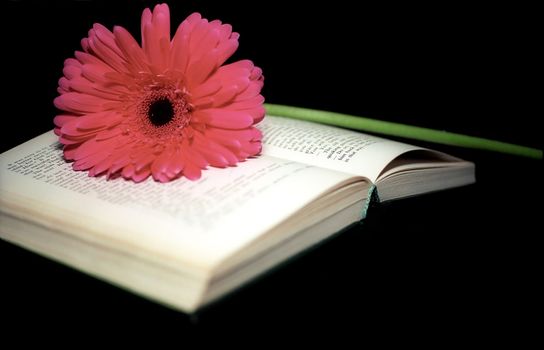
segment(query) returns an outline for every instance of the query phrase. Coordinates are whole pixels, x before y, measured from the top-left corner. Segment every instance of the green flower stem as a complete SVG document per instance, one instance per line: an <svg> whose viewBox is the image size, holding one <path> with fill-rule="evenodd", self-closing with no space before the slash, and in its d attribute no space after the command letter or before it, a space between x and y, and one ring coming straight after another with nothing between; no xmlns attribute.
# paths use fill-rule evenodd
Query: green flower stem
<svg viewBox="0 0 544 350"><path fill-rule="evenodd" d="M426 128L391 122L384 121L338 113L304 108L283 105L271 104L266 103L265 106L267 114L309 121L326 124L374 133L442 144L477 149L492 151L537 159L542 159L543 155L542 150L494 140Z"/></svg>

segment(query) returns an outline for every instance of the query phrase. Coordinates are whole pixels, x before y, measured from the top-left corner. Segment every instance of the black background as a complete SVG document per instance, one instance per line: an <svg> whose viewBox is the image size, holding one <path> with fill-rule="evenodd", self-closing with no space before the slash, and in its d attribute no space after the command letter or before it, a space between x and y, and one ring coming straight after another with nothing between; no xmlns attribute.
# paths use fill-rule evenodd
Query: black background
<svg viewBox="0 0 544 350"><path fill-rule="evenodd" d="M350 230L283 268L191 318L134 296L3 242L0 246L2 321L13 329L54 329L100 336L106 332L120 335L119 328L128 326L133 337L146 337L152 328L161 330L161 338L178 337L188 331L216 330L233 324L241 334L251 324L279 336L287 327L297 330L307 325L355 327L361 337L384 334L383 338L429 340L430 335L461 342L469 336L507 340L534 331L525 314L533 314L536 272L535 237L540 228L541 162L491 153L420 143L476 162L478 183L469 187L373 207L365 223ZM221 19L241 34L240 47L233 59L249 58L264 70L265 86L263 93L268 102L324 109L497 139L542 148L542 129L536 126L542 110L537 108L537 48L535 9L496 5L365 3L335 1L321 4L289 1L257 2L178 1L169 3L174 27L195 10L208 19ZM52 128L57 81L61 77L63 61L80 48L79 42L94 22L124 26L139 40L139 20L142 9L155 3L144 1L73 1L53 2L2 1L3 106L2 152Z"/></svg>

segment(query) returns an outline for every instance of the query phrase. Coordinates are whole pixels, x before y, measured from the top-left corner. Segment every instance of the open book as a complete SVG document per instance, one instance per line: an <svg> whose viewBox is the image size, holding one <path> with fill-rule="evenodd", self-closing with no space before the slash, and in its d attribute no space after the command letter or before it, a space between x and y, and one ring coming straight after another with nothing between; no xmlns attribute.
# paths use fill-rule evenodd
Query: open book
<svg viewBox="0 0 544 350"><path fill-rule="evenodd" d="M0 155L0 236L4 239L149 298L186 312L192 312L224 295L285 260L365 217L372 190L377 192L378 200L385 201L474 183L474 164L441 153L338 128L290 119L268 116L260 125L265 135L262 155L231 168L205 170L200 180L192 182L183 178L166 184L157 183L151 179L139 184L123 180L88 177L86 172L75 172L62 156L62 150L53 132L48 132Z"/></svg>

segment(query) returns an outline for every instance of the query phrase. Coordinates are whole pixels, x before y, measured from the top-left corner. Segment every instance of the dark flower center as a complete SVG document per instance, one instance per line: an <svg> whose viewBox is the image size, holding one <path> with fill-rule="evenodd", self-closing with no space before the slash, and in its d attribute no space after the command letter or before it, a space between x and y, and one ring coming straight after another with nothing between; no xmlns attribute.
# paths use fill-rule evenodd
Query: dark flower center
<svg viewBox="0 0 544 350"><path fill-rule="evenodd" d="M140 133L151 143L162 142L169 142L173 139L179 140L185 137L188 131L184 129L191 123L192 113L192 106L189 104L186 93L176 85L171 83L162 81L157 77L158 81L152 81L147 83L136 97L133 104L128 106L126 115L134 121L133 128L128 127L126 132L129 133L136 129Z"/></svg>
<svg viewBox="0 0 544 350"><path fill-rule="evenodd" d="M162 98L152 102L149 107L148 114L149 120L153 125L158 127L166 124L170 122L174 117L174 109L172 104L170 100L166 98Z"/></svg>

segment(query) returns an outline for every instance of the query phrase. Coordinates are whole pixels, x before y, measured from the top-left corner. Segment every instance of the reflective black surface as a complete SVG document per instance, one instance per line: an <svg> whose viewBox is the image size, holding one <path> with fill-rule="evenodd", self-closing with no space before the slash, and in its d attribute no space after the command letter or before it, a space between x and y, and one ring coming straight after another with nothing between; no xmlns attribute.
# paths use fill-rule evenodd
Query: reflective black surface
<svg viewBox="0 0 544 350"><path fill-rule="evenodd" d="M477 163L477 185L372 207L367 220L231 296L190 317L145 300L6 243L0 241L1 317L6 335L20 329L95 334L130 335L131 339L145 338L159 330L161 339L178 338L189 331L213 331L231 326L241 332L252 326L270 335L307 325L328 329L354 327L361 338L383 335L386 339L429 339L430 335L462 343L474 334L478 340L522 338L536 329L525 315L533 313L539 273L536 240L541 228L542 162L483 152L425 144ZM525 144L541 148L541 128L537 128L536 93L530 84L535 66L534 25L530 9L493 7L422 7L364 5L361 9L342 3L296 10L287 2L248 5L235 3L211 4L180 1L170 7L176 23L194 10L232 24L241 35L241 46L235 58L249 58L263 68L266 77L264 94L269 102L333 110ZM55 85L62 72L62 61L78 49L79 41L95 21L111 27L117 23L138 34L139 14L147 1L121 2L114 6L95 1L56 2L47 4L19 1L1 3L6 17L2 23L4 55L3 84L9 89L3 96L2 152L53 127Z"/></svg>

